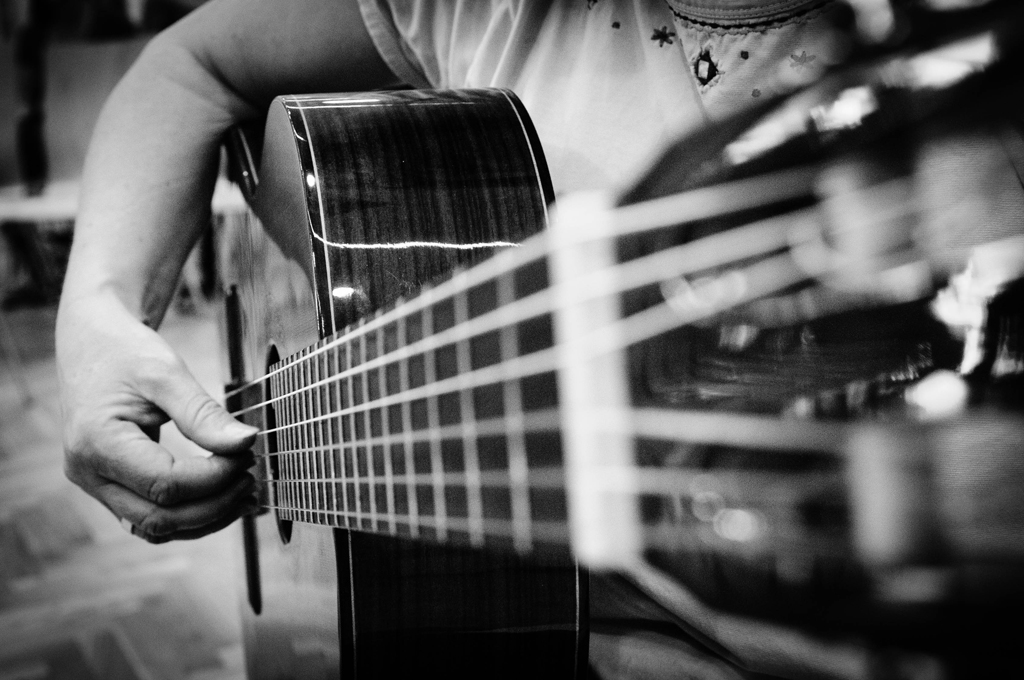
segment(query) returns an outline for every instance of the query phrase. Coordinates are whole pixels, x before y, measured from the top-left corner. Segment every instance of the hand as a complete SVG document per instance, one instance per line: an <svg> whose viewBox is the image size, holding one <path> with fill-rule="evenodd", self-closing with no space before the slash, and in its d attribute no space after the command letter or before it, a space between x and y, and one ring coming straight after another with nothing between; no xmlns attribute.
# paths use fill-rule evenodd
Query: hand
<svg viewBox="0 0 1024 680"><path fill-rule="evenodd" d="M154 543L201 537L224 527L254 507L254 480L247 470L252 464L250 449L258 430L235 420L201 388L182 361L155 331L141 323L112 295L75 296L66 289L57 320L57 357L64 425L65 471L68 477L132 527L132 533ZM176 458L158 443L160 426L171 419L185 436L214 455Z"/></svg>

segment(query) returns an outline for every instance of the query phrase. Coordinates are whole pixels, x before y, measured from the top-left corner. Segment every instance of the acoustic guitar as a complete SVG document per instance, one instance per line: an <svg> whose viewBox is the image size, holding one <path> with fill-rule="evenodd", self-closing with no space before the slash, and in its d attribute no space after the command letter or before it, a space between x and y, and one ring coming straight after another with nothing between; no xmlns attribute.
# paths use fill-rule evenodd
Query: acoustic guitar
<svg viewBox="0 0 1024 680"><path fill-rule="evenodd" d="M544 285L544 271L536 265L515 277L447 295L439 288L398 303L452 269L514 245L543 227L552 197L543 159L528 117L515 97L507 92L395 93L279 98L270 110L259 164L248 137L236 132L231 147L255 214L226 252L237 267L228 267L226 313L234 388L229 390L230 405L264 430L256 451L267 513L245 524L249 668L251 677L408 677L437 673L452 677L585 677L587 582L567 551L566 500L559 484L557 430L550 426L554 374L531 375L515 385L497 378L475 388L454 386L478 370L551 344L551 326L542 317L470 341L465 325L494 312L508 296L525 297ZM542 548L529 560L513 550L485 550L479 547ZM552 476L547 485L530 487L531 476ZM389 306L393 320L380 325Z"/></svg>
<svg viewBox="0 0 1024 680"><path fill-rule="evenodd" d="M941 150L968 131L1020 135L1002 112L1016 95L1003 79L1012 62L993 59L923 93L907 75L949 55L932 49L824 81L793 99L771 103L679 143L624 196L585 195L554 202L542 152L524 106L508 91L394 92L279 97L272 105L263 134L238 128L227 141L234 175L254 210L243 221L221 225L229 409L262 429L255 449L262 510L243 521L246 650L250 677L588 677L591 638L625 622L591 609L590 594L610 573L621 576L660 618L731 668L782 676L865 677L879 668L957 668L965 660L1003 660L1014 633L993 623L1021 594L1012 587L1024 556L1024 508L1013 491L1024 476L1019 460L1019 301L1024 239L1014 220L977 235L924 233L920 176L902 160ZM963 320L935 310L966 288L990 335L980 342ZM969 261L982 285L957 277Z"/></svg>

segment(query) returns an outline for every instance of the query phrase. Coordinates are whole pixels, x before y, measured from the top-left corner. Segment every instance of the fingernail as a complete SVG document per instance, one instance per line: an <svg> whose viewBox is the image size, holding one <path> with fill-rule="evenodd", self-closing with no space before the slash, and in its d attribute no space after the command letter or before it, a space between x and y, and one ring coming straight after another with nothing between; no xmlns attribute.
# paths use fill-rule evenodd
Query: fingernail
<svg viewBox="0 0 1024 680"><path fill-rule="evenodd" d="M122 518L119 521L121 527L129 534L134 534L134 526L128 519Z"/></svg>
<svg viewBox="0 0 1024 680"><path fill-rule="evenodd" d="M258 428L237 421L233 421L225 427L226 432L233 437L240 439L248 438L254 435L258 432Z"/></svg>

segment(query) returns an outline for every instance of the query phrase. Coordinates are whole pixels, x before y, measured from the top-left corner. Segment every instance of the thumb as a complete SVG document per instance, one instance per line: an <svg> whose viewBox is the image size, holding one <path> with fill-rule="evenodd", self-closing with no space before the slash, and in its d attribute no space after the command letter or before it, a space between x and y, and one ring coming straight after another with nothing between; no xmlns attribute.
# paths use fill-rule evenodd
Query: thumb
<svg viewBox="0 0 1024 680"><path fill-rule="evenodd" d="M216 454L230 454L248 450L254 442L258 429L240 422L233 417L201 387L184 366L179 366L173 373L163 391L164 398L155 403L170 417L184 436L203 448Z"/></svg>

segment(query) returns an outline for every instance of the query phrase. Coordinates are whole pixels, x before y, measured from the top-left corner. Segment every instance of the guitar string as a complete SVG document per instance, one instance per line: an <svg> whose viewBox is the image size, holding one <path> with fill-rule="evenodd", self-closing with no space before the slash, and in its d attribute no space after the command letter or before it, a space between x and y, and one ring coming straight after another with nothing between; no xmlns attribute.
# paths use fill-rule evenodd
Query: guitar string
<svg viewBox="0 0 1024 680"><path fill-rule="evenodd" d="M546 234L540 233L524 241L519 249L502 251L487 260L487 267L480 266L459 270L446 280L433 286L425 285L415 296L373 316L361 319L345 330L343 335L329 337L311 346L310 358L354 341L363 335L382 329L388 324L427 309L439 301L450 299L460 292L495 280L543 258L546 252ZM289 360L297 358L293 355L282 361L278 367L255 381L226 392L226 397L232 397L255 385L270 379L275 374L288 368Z"/></svg>
<svg viewBox="0 0 1024 680"><path fill-rule="evenodd" d="M671 277L729 264L779 249L789 243L787 235L793 224L803 224L813 213L803 212L793 217L773 218L709 237L619 265L615 277L609 277L602 272L586 278L574 287L580 299L612 294L659 282ZM231 412L236 416L261 408L304 391L312 391L329 386L334 382L368 374L374 370L420 357L448 345L457 345L477 336L511 326L552 311L552 288L542 291L469 320L349 368L316 382ZM308 355L291 357L278 370L292 369L317 356L319 351ZM550 364L540 366L527 373L508 372L510 378L524 377L540 371L554 369L553 358ZM351 352L350 345L366 335L353 333L344 347L346 353ZM243 389L249 389L272 377L273 373L230 394L236 394ZM723 252L729 252L730 258L721 257Z"/></svg>
<svg viewBox="0 0 1024 680"><path fill-rule="evenodd" d="M730 468L720 470L728 479L728 484L723 484L714 471L702 468L685 469L675 468L634 467L626 469L608 467L602 470L603 477L594 477L593 481L607 491L632 496L642 494L660 494L666 496L691 497L706 493L714 493L724 498L731 496L759 497L758 506L794 507L794 503L779 501L778 492L782 487L790 487L803 497L832 487L840 476L838 472L817 470L784 472ZM393 484L424 487L440 482L441 488L457 487L465 481L465 471L433 471L393 474ZM337 477L270 478L260 481L267 486L292 484L296 485L339 484L378 486L373 477L358 475ZM530 468L528 479L531 489L564 490L566 481L562 466ZM508 489L510 478L505 470L483 470L479 473L481 486L498 489ZM307 509L311 506L294 505L292 509Z"/></svg>
<svg viewBox="0 0 1024 680"><path fill-rule="evenodd" d="M331 488L336 498L336 488L339 483L344 484L343 489L367 486L368 492L359 494L355 509L352 513L353 518L362 518L357 521L384 522L375 505L379 497L379 493L368 490L375 485L374 475L377 468L367 460L367 474L341 480L333 480ZM441 474L436 458L433 462L433 472L427 477L434 488L435 499L433 516L437 524L439 535L443 536L447 534L447 526L453 522L447 521L447 512L443 505L443 497L439 498L442 486L451 481L467 481L465 472L452 475ZM305 512L307 519L312 519L318 511L326 510L331 507L327 500L329 494L324 490L310 491L310 488L315 488L320 480L306 476L307 479L290 481L283 480L272 482L276 485L291 483L292 487L299 485L306 499L315 497L319 500L306 509L298 508L294 512ZM481 507L478 512L468 507L468 528L471 543L483 543L486 520ZM393 491L393 479L387 484L387 505L389 526L395 526L394 520L397 510L391 495ZM309 382L311 365L303 365L303 382ZM314 467L324 468L322 456L312 457ZM369 401L367 392L369 380L362 382L364 400ZM367 338L363 337L362 342L364 358ZM319 365L313 364L314 372L318 373L320 369ZM766 480L762 475L757 481L762 485ZM678 483L673 482L671 489L679 489ZM311 458L305 455L303 465ZM370 425L367 421L365 429L370 430ZM529 544L519 541L520 547ZM516 522L513 526L520 526L523 522ZM370 508L363 507L367 500ZM377 336L376 340L379 344L382 340ZM390 458L385 457L385 462L390 462ZM334 457L330 456L332 467ZM383 376L378 375L378 379L383 380ZM367 454L373 454L370 448ZM409 479L400 477L405 482ZM666 481L662 477L662 485ZM335 500L334 508L338 507ZM418 478L412 477L413 482ZM677 537L673 542L678 543ZM804 488L809 488L805 483ZM358 471L358 460L356 464Z"/></svg>
<svg viewBox="0 0 1024 680"><path fill-rule="evenodd" d="M389 524L384 518L370 516L365 512L357 510L299 510L270 504L260 506L268 510L279 512L282 520L304 522L395 535L404 535L399 526L408 525L409 532L425 527L438 531L434 538L440 542L449 542L448 532L441 533L442 522L432 515L400 515L394 524ZM705 550L718 548L723 552L750 553L750 547L742 543L719 536L702 523L684 527L669 523L645 525L641 528L645 536L645 544L651 548ZM777 554L784 553L790 557L836 557L851 551L851 547L844 537L822 532L809 531L793 521L790 526L775 529L771 536L770 550ZM535 546L537 542L567 546L571 545L572 537L565 521L533 519L531 523L536 542L527 546L527 550ZM498 537L515 539L516 529L512 520L484 517L487 526L485 539ZM443 527L469 535L469 519L461 517L445 517ZM322 522L314 521L318 515L339 520Z"/></svg>
<svg viewBox="0 0 1024 680"><path fill-rule="evenodd" d="M440 439L434 430L429 440L433 460L432 466L435 471L439 471L441 467L440 452L439 453ZM435 479L435 506L443 508L444 500L439 488L443 486L443 481ZM300 400L303 421L307 422L311 421L306 416L306 400ZM303 380L308 382L310 375L308 365L302 365ZM368 398L367 380L363 382L364 397L368 404L372 404ZM369 410L365 406L359 414L369 420ZM376 502L376 498L371 498L371 513L377 511L373 506ZM364 424L367 430L372 430L372 424L368 422ZM300 462L300 465L307 465L304 457ZM436 413L430 418L436 422ZM369 481L373 483L372 472ZM463 431L463 437L468 436ZM304 476L309 476L306 470ZM308 492L305 498L309 498ZM475 512L474 517L479 516ZM465 422L462 427L465 428ZM434 408L437 408L435 403Z"/></svg>
<svg viewBox="0 0 1024 680"><path fill-rule="evenodd" d="M388 446L398 443L405 443L409 445L426 442L435 437L442 439L456 439L462 436L462 423L451 423L433 428L425 427L399 431L385 435L366 434L359 436L352 434L356 427L350 424L335 428L334 432L341 431L343 426L349 434L349 439L338 445L353 446L368 446L381 445ZM557 409L546 408L523 414L523 431L532 434L555 433L560 430L560 419ZM496 416L480 420L477 424L478 435L482 438L491 438L507 434L506 417ZM278 449L282 453L325 448L322 446L311 446L306 448ZM275 433L283 431L279 428L274 428ZM332 422L331 418L320 422Z"/></svg>
<svg viewBox="0 0 1024 680"><path fill-rule="evenodd" d="M362 407L361 412L369 420L369 409L372 408L374 401L369 399L368 380L362 381L362 386L364 386L364 402L360 406ZM304 378L303 383L308 385L310 382L310 375L309 371L310 367L305 361L309 352L302 352L299 359L296 360L296 364L301 364L300 368L304 374ZM307 406L305 400L300 400L301 409L304 415L300 420L304 422L296 423L287 427L296 427L305 423L313 422L313 419L308 419L305 415ZM776 262L771 262L769 269L779 269ZM783 278L783 284L780 288L784 288L787 284ZM363 338L362 343L366 344L366 337ZM366 375L370 372L365 371L362 375ZM316 394L317 399L320 397L318 391ZM378 341L380 341L380 335L377 336ZM352 409L353 413L358 410ZM322 418L318 418L317 420L322 420ZM735 300L731 303L735 304ZM369 430L369 422L367 424ZM677 325L680 322L676 321ZM317 367L317 374L318 372L318 364ZM776 286L778 286L776 281Z"/></svg>
<svg viewBox="0 0 1024 680"><path fill-rule="evenodd" d="M369 419L371 412L450 390L454 392L466 390L483 385L508 380L510 375L517 377L553 370L555 356L552 348L522 357L516 357L503 364L459 375L406 392L360 403L346 409L309 418L304 416L300 421L277 427L264 429L262 435L288 428L300 428L307 425L356 413ZM670 330L681 323L688 323L718 312L718 308L705 308L693 307L689 318L681 317L680 309L670 300L618 322L612 329L595 333L586 345L594 355L625 346ZM758 282L744 293L728 300L727 307L787 288L804 279L804 271L793 265L791 256L783 255L746 267L746 280ZM520 369L520 365L533 364L528 373ZM301 359L303 371L309 367ZM329 380L321 384L331 384Z"/></svg>
<svg viewBox="0 0 1024 680"><path fill-rule="evenodd" d="M741 210L758 207L808 193L817 170L813 167L771 173L756 177L680 193L670 196L616 209L619 213L628 216L626 223L617 227L625 232L632 233L675 225L681 222L721 216ZM472 286L491 281L515 269L542 258L546 251L546 234L542 232L519 244L521 248L499 252L484 265L461 270L449 279L433 287L424 287L422 294L402 303L413 312L423 308L416 303L429 302L425 296L445 297L451 288L451 296ZM371 331L389 322L388 315L398 313L397 307L354 328L352 334ZM329 344L319 349L324 350L331 348ZM227 395L232 396L239 390L234 390Z"/></svg>
<svg viewBox="0 0 1024 680"><path fill-rule="evenodd" d="M623 233L634 233L727 214L772 203L808 193L814 168L801 168L682 193L673 196L615 209L615 214L625 215L615 227ZM482 265L459 271L452 277L434 287L425 287L421 294L373 318L357 324L343 336L332 339L314 350L309 356L321 353L356 337L379 329L398 318L420 311L440 299L449 299L474 286L495 281L517 269L543 258L547 251L546 234L540 233L523 242L520 248L500 252ZM228 392L226 396L231 397L250 387L253 382ZM269 372L256 382L268 380L274 373ZM284 370L287 366L283 364L277 370Z"/></svg>
<svg viewBox="0 0 1024 680"><path fill-rule="evenodd" d="M282 519L289 520L289 514L300 515L313 515L322 514L326 516L343 517L357 521L364 520L376 525L388 523L385 515L373 515L363 510L329 509L299 509L271 504L259 506L268 510L275 510L285 515ZM401 518L395 522L412 523L439 529L447 525L454 525L454 529L468 534L470 525L469 517L447 516L443 520L433 515L413 515L404 513L395 516ZM547 535L542 537L568 540L569 536L564 521L533 519L535 531ZM513 520L503 518L485 517L485 521L496 526L508 526L506 534L510 538L514 536Z"/></svg>
<svg viewBox="0 0 1024 680"><path fill-rule="evenodd" d="M616 293L681 277L686 274L731 264L788 247L795 249L821 237L816 218L818 208L809 208L710 236L616 266L616 276L598 272L571 284L576 298L583 299ZM841 268L841 261L815 263L813 272L795 257L785 254L731 273L731 281L743 281L746 285L742 294L727 299L717 308L704 304L691 305L688 317L676 300L670 300L628 317L594 334L593 341L587 344L594 356L639 342L681 325L693 322L747 302L776 293L814 275L830 274L828 267ZM550 288L474 318L313 383L306 383L296 391L312 391L330 385L333 381L368 375L370 371L419 357L446 345L458 346L471 338L553 311L551 301L554 291ZM294 369L298 364L316 358L324 348L320 347L299 356L292 356L276 370ZM354 332L330 342L326 347L344 347L348 354L352 343L368 334ZM288 393L248 406L232 413L238 416L292 395ZM891 183L871 189L876 193L893 188ZM240 389L251 388L269 378L271 374ZM510 370L509 379L532 374L517 375Z"/></svg>
<svg viewBox="0 0 1024 680"><path fill-rule="evenodd" d="M553 371L557 368L557 347L550 347L529 354L510 358L495 364L433 382L426 380L424 384L406 391L360 402L333 412L312 416L303 415L301 420L260 431L263 436L289 428L296 428L351 414L361 414L442 394L458 392ZM679 325L682 314L669 301L624 319L608 330L593 332L584 347L588 355L597 356L656 336ZM785 289L805 278L796 269L780 266L789 261L788 256L779 256L768 263L763 285L746 293L745 299L753 299ZM350 369L334 377L296 389L291 392L260 403L255 407L261 407L294 397L310 397L317 391L336 383L357 382L351 378L365 378L370 372L379 369L379 364L366 370ZM682 323L690 323L717 314L722 309L694 307L689 316L683 318ZM393 363L396 355L407 359L420 354L400 350L388 354L386 359ZM301 370L307 364L304 356L293 364ZM764 267L755 265L746 269L752 273ZM424 362L426 368L432 368L432 362Z"/></svg>
<svg viewBox="0 0 1024 680"><path fill-rule="evenodd" d="M820 239L820 231L814 219L814 208L758 222L617 266L620 275L612 278L600 271L595 281L576 282L573 288L591 296L621 291L699 270L726 264L718 253L727 252L733 256L733 262L777 249L787 245L795 248L794 234L802 231ZM596 355L647 339L679 325L695 321L733 306L775 293L807 278L808 270L782 257L750 267L733 279L747 281L747 295L732 299L721 309L691 309L700 313L688 318L679 314L679 305L673 300L624 319L596 334L589 346ZM373 369L422 356L448 343L458 347L468 339L550 311L551 288L429 337L312 383L306 382L298 391L317 390L339 380L368 375ZM350 333L288 360L275 370L287 370L331 347L343 344L348 354L352 343L369 332L365 326L357 329L365 334ZM903 189L901 180L895 180L864 191L866 201L871 195ZM283 394L234 412L237 416L291 395ZM748 285L758 273L764 281L761 285ZM265 381L269 376L239 389L246 389ZM606 283L616 280L618 284L611 289ZM687 262L687 267L673 266L678 262ZM625 327L631 327L633 332L624 332Z"/></svg>
<svg viewBox="0 0 1024 680"><path fill-rule="evenodd" d="M390 526L395 526L397 515L393 501L388 501L388 516L385 520L380 513L376 512L376 509L372 507L368 511L361 509L355 512L352 517L358 516L362 519L380 524L385 522ZM362 368L366 369L359 373L364 379L363 381L364 397L364 403L360 405L363 413L368 420L369 417L369 411L373 406L374 402L368 399L367 388L366 386L368 381L365 378L369 375L370 369ZM282 396L296 396L299 392L303 392L314 389L318 386L330 386L333 380L313 380L311 385L308 374L304 377L308 378L303 381L307 386L294 390L288 395ZM437 519L441 531L438 533L444 533L444 527L446 523L454 526L461 518L456 517L446 518ZM319 374L319 364L312 364L306 365L306 359L311 358L308 354L304 354L301 358L295 361L295 363L303 363L301 370L308 372L310 366L316 366ZM474 516L472 515L466 519L466 529L470 534L474 534ZM291 480L287 483L312 485L319 481L316 479L309 479L305 480ZM371 476L365 481L361 478L354 478L353 481L346 483L359 484L369 483L373 485L373 477ZM292 426L298 426L304 423L309 423L319 419L304 418L299 419L304 422L297 422ZM429 524L429 518L425 516L417 518L420 524ZM403 477L400 475L394 477L389 481L392 483L396 480L402 481ZM384 354L382 360L387 361L389 357L393 357L395 354ZM311 512L330 512L327 508L322 508ZM376 496L373 494L370 495L371 506L376 500ZM672 537L672 543L678 543L678 537ZM315 398L318 400L322 397L318 391ZM348 514L343 511L336 513L342 515ZM674 324L686 323L676 320ZM312 494L307 494L307 498L313 498ZM480 529L478 526L475 531L480 533ZM310 512L309 510L300 510L298 511ZM382 372L377 375L382 378ZM448 478L444 476L443 480L446 481ZM354 409L353 412L358 412L358 409ZM366 428L369 431L369 422ZM273 483L285 483L276 481ZM335 507L337 507L337 501L335 501ZM279 508L284 506L273 506ZM378 343L380 337L378 333ZM355 370L352 375L356 375ZM434 507L437 508L437 502ZM296 511L295 508L290 511ZM435 509L435 515L438 510ZM648 333L651 331L643 331ZM332 467L333 465L333 457L332 459ZM364 343L366 341L364 336ZM414 480L418 478L413 477ZM332 480L336 482L339 480Z"/></svg>
<svg viewBox="0 0 1024 680"><path fill-rule="evenodd" d="M267 502L259 507L278 512L282 520L343 527L380 533L385 526L385 533L398 534L400 525L432 528L438 530L438 538L446 538L451 531L462 532L472 541L473 518L461 515L415 514L394 509L386 515L358 507L354 508L320 507L298 508ZM782 514L768 518L770 525L770 549L776 553L797 550L816 556L834 556L849 548L849 541L845 533L827 529L816 530ZM707 549L737 547L738 541L717 535L710 521L694 516L685 523L672 517L656 523L644 523L640 528L651 547ZM530 518L532 536L543 542L571 542L571 536L566 517L552 518ZM476 522L483 524L481 542L496 535L514 539L516 535L516 521L507 517L484 516ZM793 511L797 505L774 504ZM373 490L367 490L367 496L373 497ZM769 545L767 538L763 538L763 544ZM754 509L764 509L763 504Z"/></svg>

